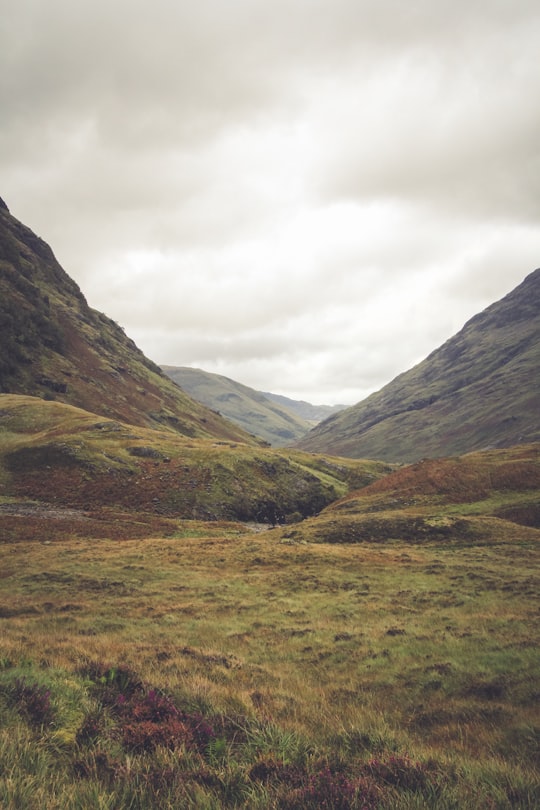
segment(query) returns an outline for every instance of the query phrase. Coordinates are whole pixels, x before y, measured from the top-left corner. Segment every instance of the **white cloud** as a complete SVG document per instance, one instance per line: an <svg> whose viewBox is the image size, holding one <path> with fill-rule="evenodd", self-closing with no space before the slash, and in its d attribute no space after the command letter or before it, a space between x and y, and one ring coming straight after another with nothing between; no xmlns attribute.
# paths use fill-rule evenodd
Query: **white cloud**
<svg viewBox="0 0 540 810"><path fill-rule="evenodd" d="M13 213L44 237L93 305L118 321L154 361L204 367L256 387L318 402L355 402L425 356L479 310L511 290L539 263L540 130L540 64L537 58L540 16L537 4L523 0L512 2L357 0L247 0L152 3L94 0L20 0L5 17L0 42L0 165L3 196Z"/></svg>

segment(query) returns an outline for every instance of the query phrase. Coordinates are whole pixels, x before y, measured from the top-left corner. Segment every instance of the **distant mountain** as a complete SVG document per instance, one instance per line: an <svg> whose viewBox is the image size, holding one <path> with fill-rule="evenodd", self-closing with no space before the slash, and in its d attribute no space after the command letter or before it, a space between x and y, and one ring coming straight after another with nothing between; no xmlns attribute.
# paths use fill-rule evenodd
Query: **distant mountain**
<svg viewBox="0 0 540 810"><path fill-rule="evenodd" d="M322 452L354 458L375 458L391 462L412 462L425 457L451 456L482 449L504 447L540 440L540 269L536 269L515 290L468 321L462 329L423 361L356 405L328 418L297 443L297 447L313 452Z"/></svg>
<svg viewBox="0 0 540 810"><path fill-rule="evenodd" d="M195 368L170 366L162 366L166 374L194 399L217 411L246 431L263 439L275 447L288 445L306 434L312 426L308 421L297 414L280 402L272 401L269 396L221 375Z"/></svg>
<svg viewBox="0 0 540 810"><path fill-rule="evenodd" d="M144 355L118 325L105 315L90 308L80 289L61 267L47 244L11 215L5 203L0 199L0 393L23 394L61 401L107 417L142 426L163 428L192 437L212 437L254 443L252 437L184 393L151 361Z"/></svg>
<svg viewBox="0 0 540 810"><path fill-rule="evenodd" d="M314 405L308 402L301 400L294 400L281 395L266 392L262 392L265 397L270 400L281 405L307 422L313 427L331 415L344 409L346 406L342 404L332 405Z"/></svg>

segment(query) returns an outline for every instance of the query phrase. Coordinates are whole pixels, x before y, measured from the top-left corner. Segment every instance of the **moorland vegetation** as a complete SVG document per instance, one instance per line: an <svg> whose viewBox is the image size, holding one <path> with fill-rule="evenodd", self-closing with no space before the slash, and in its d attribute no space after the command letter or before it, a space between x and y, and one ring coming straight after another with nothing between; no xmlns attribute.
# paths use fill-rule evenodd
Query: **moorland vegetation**
<svg viewBox="0 0 540 810"><path fill-rule="evenodd" d="M96 427L96 417L59 403L33 401L34 410L19 397L5 396L2 412L2 481L3 569L0 581L1 656L0 663L1 762L0 803L5 808L290 808L535 808L538 801L538 507L540 483L538 444L395 468L366 462L291 454L289 465L310 464L310 477L319 475L343 495L311 518L275 527L222 518L200 520L154 502L155 483L177 455L193 477L203 458L219 478L229 458L252 461L248 478L254 491L263 491L264 464L276 463L276 451L210 443L118 424ZM126 499L102 471L103 458L110 465L134 464L130 482L139 480L148 497ZM222 502L222 484L214 490L195 486L205 505ZM89 482L80 502L75 491Z"/></svg>
<svg viewBox="0 0 540 810"><path fill-rule="evenodd" d="M416 546L396 538L383 544L295 544L273 531L253 534L239 524L180 522L175 537L118 541L105 538L15 542L3 547L6 563L0 583L2 638L0 668L1 757L0 802L4 808L297 808L535 808L538 800L538 646L536 602L538 593L537 529L488 544L427 542Z"/></svg>

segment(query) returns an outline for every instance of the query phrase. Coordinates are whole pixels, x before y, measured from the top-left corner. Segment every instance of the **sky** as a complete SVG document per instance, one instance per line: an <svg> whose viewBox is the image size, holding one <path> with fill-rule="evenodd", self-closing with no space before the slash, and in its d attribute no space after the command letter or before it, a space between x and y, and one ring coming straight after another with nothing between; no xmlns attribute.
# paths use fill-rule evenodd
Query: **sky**
<svg viewBox="0 0 540 810"><path fill-rule="evenodd" d="M459 330L468 319L515 288L540 262L540 4L533 0L155 0L0 0L0 194L14 215L49 243L66 272L79 284L90 305L118 322L149 358L160 364L197 367L224 375L252 387L319 404L356 403L417 363Z"/></svg>

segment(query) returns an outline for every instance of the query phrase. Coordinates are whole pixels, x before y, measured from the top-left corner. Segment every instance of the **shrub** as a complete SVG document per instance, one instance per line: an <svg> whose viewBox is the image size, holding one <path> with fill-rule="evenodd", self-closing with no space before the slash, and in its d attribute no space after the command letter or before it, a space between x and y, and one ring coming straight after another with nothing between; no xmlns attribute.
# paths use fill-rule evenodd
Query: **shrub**
<svg viewBox="0 0 540 810"><path fill-rule="evenodd" d="M46 686L33 682L27 682L25 678L18 678L14 683L12 691L12 699L20 714L22 715L31 723L38 726L44 726L52 724L54 717L54 712L51 703L51 692Z"/></svg>
<svg viewBox="0 0 540 810"><path fill-rule="evenodd" d="M372 759L366 766L366 772L378 782L383 784L413 791L421 791L430 783L431 778L425 765L421 763L412 761L409 757L405 756L391 756L386 760Z"/></svg>
<svg viewBox="0 0 540 810"><path fill-rule="evenodd" d="M184 745L188 748L192 743L192 738L190 732L182 722L174 718L170 718L165 721L159 722L144 720L124 723L121 728L123 746L129 751L140 752L150 752L159 746L171 749Z"/></svg>
<svg viewBox="0 0 540 810"><path fill-rule="evenodd" d="M308 776L302 787L292 790L283 799L280 806L287 810L375 810L379 803L379 792L375 786L368 778L352 778L341 772L326 767Z"/></svg>
<svg viewBox="0 0 540 810"><path fill-rule="evenodd" d="M113 707L117 705L119 694L122 694L125 698L129 698L136 694L144 692L144 686L138 675L127 666L111 667L96 662L92 662L78 670L80 674L90 679L93 683L92 691L104 706Z"/></svg>
<svg viewBox="0 0 540 810"><path fill-rule="evenodd" d="M103 717L98 713L92 713L87 715L76 736L76 742L79 744L84 744L93 742L99 737L103 730Z"/></svg>
<svg viewBox="0 0 540 810"><path fill-rule="evenodd" d="M279 761L272 757L258 760L251 768L249 772L249 778L254 781L265 783L282 783L287 785L291 788L298 788L302 787L305 781L306 777L305 771L300 767L296 765Z"/></svg>
<svg viewBox="0 0 540 810"><path fill-rule="evenodd" d="M118 697L116 711L120 719L120 733L124 747L133 751L151 751L160 746L172 749L182 746L204 752L211 741L217 737L213 728L203 716L197 713L192 714L181 711L169 698L153 689L142 695L136 693L129 699L121 693Z"/></svg>

